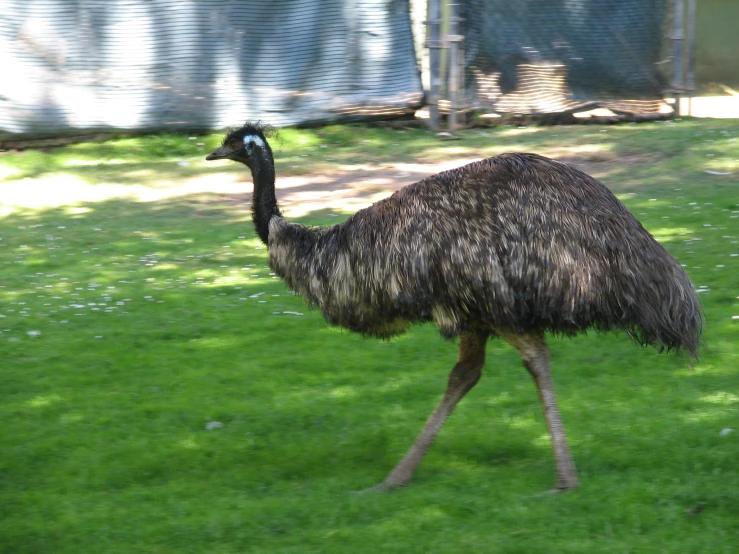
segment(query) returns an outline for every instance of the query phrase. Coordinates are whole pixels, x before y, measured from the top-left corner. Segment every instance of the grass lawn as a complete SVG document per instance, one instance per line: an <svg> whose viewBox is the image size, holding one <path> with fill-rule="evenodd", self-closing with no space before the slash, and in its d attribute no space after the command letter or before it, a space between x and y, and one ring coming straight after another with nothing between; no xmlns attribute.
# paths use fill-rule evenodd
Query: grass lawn
<svg viewBox="0 0 739 554"><path fill-rule="evenodd" d="M501 341L490 341L484 378L457 409L406 489L382 496L350 493L379 482L407 450L441 395L457 351L428 324L390 342L369 341L329 326L270 274L265 248L255 239L242 193L251 187L243 169L234 164L208 164L202 157L219 142L219 135L195 137L167 135L78 144L51 150L0 154L0 425L0 552L11 554L148 553L466 552L499 553L711 553L739 552L739 122L682 120L638 125L475 129L459 133L463 140L442 142L431 133L350 126L283 131L277 154L278 176L307 175L360 164L386 168L397 162L427 163L524 149L570 161L601 178L685 267L700 293L706 315L705 348L692 370L685 359L634 346L625 335L594 335L550 340L555 385L582 487L568 494L537 496L554 484L553 457L534 386L515 352ZM300 218L306 224L332 224L348 214L321 211ZM234 189L218 189L219 182L235 183Z"/></svg>

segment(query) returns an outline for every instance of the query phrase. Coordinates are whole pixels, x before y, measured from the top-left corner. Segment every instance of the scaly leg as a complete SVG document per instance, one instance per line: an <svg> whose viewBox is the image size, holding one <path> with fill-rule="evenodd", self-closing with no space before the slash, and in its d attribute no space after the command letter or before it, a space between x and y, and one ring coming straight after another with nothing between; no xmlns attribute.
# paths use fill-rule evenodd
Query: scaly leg
<svg viewBox="0 0 739 554"><path fill-rule="evenodd" d="M557 472L556 492L575 488L579 485L576 468L568 447L563 424L561 420L556 400L550 369L550 357L548 348L542 335L538 334L517 335L501 334L501 336L518 351L522 358L525 366L534 379L544 411L552 442Z"/></svg>
<svg viewBox="0 0 739 554"><path fill-rule="evenodd" d="M447 419L451 414L457 404L474 386L478 381L481 375L485 356L486 334L467 333L460 336L460 340L458 360L450 374L446 391L442 399L427 421L423 429L413 445L407 453L385 479L382 483L363 492L376 492L388 490L404 486L411 480L413 473Z"/></svg>

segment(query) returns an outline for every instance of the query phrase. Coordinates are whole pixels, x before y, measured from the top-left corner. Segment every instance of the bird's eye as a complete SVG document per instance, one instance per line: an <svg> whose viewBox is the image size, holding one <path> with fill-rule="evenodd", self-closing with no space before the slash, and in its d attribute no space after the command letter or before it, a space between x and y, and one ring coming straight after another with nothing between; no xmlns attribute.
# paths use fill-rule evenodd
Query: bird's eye
<svg viewBox="0 0 739 554"><path fill-rule="evenodd" d="M236 150L238 148L239 144L239 142L237 141L232 141L230 144L231 148L234 150Z"/></svg>

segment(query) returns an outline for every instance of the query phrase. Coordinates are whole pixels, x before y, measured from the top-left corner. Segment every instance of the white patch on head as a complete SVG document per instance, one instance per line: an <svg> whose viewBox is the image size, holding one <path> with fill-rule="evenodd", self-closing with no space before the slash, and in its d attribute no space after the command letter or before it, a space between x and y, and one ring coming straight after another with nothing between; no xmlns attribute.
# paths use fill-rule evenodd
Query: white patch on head
<svg viewBox="0 0 739 554"><path fill-rule="evenodd" d="M263 149L265 146L265 144L263 140L260 136L256 135L246 135L243 137L243 141L244 145L246 145L250 142L252 142Z"/></svg>

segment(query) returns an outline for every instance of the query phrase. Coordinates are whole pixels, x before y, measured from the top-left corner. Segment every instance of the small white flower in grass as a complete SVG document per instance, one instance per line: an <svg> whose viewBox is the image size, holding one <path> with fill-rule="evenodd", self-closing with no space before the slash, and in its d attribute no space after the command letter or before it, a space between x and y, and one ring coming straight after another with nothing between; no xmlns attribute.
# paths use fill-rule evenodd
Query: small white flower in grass
<svg viewBox="0 0 739 554"><path fill-rule="evenodd" d="M265 294L264 292L260 292L249 296L251 298L256 298Z"/></svg>
<svg viewBox="0 0 739 554"><path fill-rule="evenodd" d="M734 429L729 428L725 428L721 430L720 435L721 436L727 436L733 432L734 432Z"/></svg>
<svg viewBox="0 0 739 554"><path fill-rule="evenodd" d="M209 430L207 431L218 429L224 427L224 423L223 423L219 421L209 421L205 426L205 430Z"/></svg>
<svg viewBox="0 0 739 554"><path fill-rule="evenodd" d="M32 337L38 337L41 335L41 331L35 330L31 330L27 332L27 336L28 335Z"/></svg>

